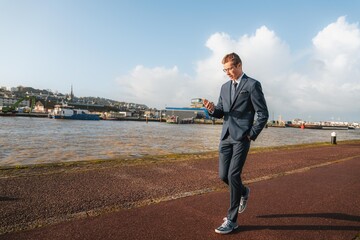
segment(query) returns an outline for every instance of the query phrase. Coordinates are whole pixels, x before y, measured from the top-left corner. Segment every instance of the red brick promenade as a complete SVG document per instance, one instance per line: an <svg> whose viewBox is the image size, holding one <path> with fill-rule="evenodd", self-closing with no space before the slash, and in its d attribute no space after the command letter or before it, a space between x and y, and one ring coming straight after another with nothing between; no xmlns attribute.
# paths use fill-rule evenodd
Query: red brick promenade
<svg viewBox="0 0 360 240"><path fill-rule="evenodd" d="M217 157L188 156L188 159L164 160L131 165L127 164L107 163L74 166L37 168L33 169L0 170L0 208L1 212L0 227L1 232L0 239L240 239L354 239L360 230L360 141L352 142L341 142L337 145L328 145L286 148L255 152L250 155L244 169L244 179L251 187L251 194L246 211L240 215L238 222L240 226L234 233L224 236L217 235L213 230L221 223L227 209L229 198L227 190L217 176Z"/></svg>

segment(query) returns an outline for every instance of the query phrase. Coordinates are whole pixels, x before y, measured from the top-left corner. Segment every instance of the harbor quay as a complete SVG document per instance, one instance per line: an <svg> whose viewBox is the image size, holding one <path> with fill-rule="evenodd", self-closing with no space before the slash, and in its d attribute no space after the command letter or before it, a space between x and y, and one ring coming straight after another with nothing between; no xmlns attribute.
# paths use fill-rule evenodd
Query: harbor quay
<svg viewBox="0 0 360 240"><path fill-rule="evenodd" d="M39 117L49 117L59 119L94 120L136 121L157 122L163 122L181 124L222 124L224 119L215 119L211 117L208 111L204 106L202 98L192 98L188 107L166 107L163 109L150 108L143 104L130 103L120 102L108 99L90 97L84 98L79 98L74 95L72 85L70 94L60 94L51 92L50 89L44 90L29 87L17 86L19 87L8 89L5 87L0 88L0 104L0 116ZM360 122L354 122L327 121L313 122L307 121L297 118L290 121L283 120L280 114L279 119L275 120L274 116L267 123L266 127L278 127L283 128L287 127L307 129L345 130L360 128Z"/></svg>
<svg viewBox="0 0 360 240"><path fill-rule="evenodd" d="M188 239L220 239L214 231L226 213L229 199L227 189L218 177L217 152L195 154L173 154L161 156L146 156L133 161L121 160L91 161L7 167L0 167L1 210L0 227L0 239ZM243 180L251 189L247 210L238 217L239 228L225 238L233 239L358 239L360 232L360 180L359 176L360 164L360 140L340 141L336 145L328 143L317 143L276 147L252 148L243 171Z"/></svg>
<svg viewBox="0 0 360 240"><path fill-rule="evenodd" d="M119 117L117 118L111 118L105 119L107 118L102 118L99 120L116 121L140 121L147 122L145 121L154 122L166 122L166 119L155 118L137 117ZM25 117L44 118L49 118L49 115L46 113L16 113L12 114L0 113L0 117Z"/></svg>
<svg viewBox="0 0 360 240"><path fill-rule="evenodd" d="M196 112L188 111L187 114L181 113L183 114L173 115L174 111L172 110L167 116L166 114L162 117L155 117L139 116L135 117L127 116L117 116L112 118L110 114L106 115L105 113L98 113L99 117L99 120L114 121L129 121L152 122L161 122L174 124L219 124L223 124L223 119L209 118L198 118L194 117ZM360 124L356 122L323 122L311 123L302 121L298 122L294 121L281 122L273 120L269 120L265 127L286 128L316 129L333 130L347 130L360 129ZM0 113L0 117L24 117L45 118L49 118L49 114L45 113ZM85 119L79 119L82 120L87 120Z"/></svg>

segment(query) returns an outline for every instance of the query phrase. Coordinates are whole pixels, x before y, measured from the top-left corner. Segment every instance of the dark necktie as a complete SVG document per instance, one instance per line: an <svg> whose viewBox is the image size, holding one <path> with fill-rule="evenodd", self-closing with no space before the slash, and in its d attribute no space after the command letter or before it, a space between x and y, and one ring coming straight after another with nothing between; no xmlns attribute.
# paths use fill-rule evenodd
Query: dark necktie
<svg viewBox="0 0 360 240"><path fill-rule="evenodd" d="M231 91L231 104L233 102L235 98L235 94L237 85L237 82L235 82L232 84Z"/></svg>

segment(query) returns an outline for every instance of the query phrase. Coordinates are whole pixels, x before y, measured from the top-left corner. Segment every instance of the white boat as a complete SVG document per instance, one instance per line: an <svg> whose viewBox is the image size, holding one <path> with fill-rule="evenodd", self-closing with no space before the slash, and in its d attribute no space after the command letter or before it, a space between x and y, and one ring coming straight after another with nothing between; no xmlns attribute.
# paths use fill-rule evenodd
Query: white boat
<svg viewBox="0 0 360 240"><path fill-rule="evenodd" d="M61 119L80 120L100 120L100 116L97 114L93 114L88 111L89 110L81 109L74 109L73 107L69 106L65 106L55 105L55 107L51 113L50 112L49 117L56 119Z"/></svg>

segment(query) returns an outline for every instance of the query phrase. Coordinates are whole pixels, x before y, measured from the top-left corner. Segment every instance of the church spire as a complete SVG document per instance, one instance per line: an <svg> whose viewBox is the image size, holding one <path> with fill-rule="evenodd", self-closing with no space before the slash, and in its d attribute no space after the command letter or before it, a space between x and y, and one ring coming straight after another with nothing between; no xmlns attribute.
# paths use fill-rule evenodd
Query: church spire
<svg viewBox="0 0 360 240"><path fill-rule="evenodd" d="M72 101L74 98L73 89L73 85L71 85L71 91L70 96Z"/></svg>

